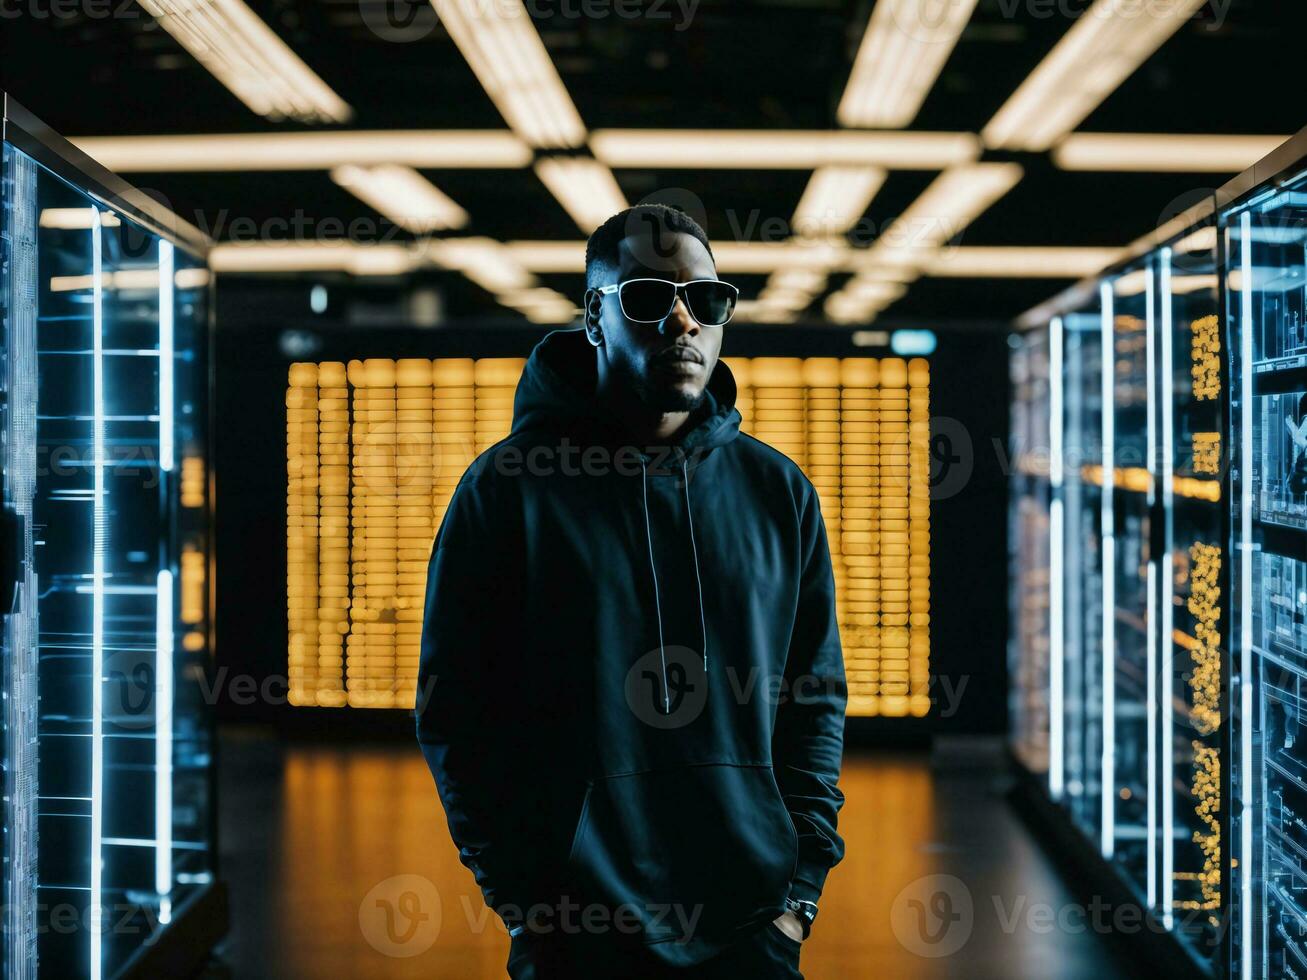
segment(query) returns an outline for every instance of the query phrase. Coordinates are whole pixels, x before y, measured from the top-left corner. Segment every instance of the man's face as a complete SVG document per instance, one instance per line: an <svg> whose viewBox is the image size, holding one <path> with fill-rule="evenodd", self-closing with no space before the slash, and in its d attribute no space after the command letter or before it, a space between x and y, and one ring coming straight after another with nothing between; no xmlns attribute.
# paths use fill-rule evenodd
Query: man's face
<svg viewBox="0 0 1307 980"><path fill-rule="evenodd" d="M624 317L617 293L602 296L600 319L604 345L601 352L616 380L630 387L649 408L665 413L689 411L699 404L719 356L724 328L698 325L679 294L670 314L660 323L631 322ZM637 278L656 278L679 282L717 278L715 266L706 248L693 235L661 231L645 235L630 235L621 242L615 283Z"/></svg>

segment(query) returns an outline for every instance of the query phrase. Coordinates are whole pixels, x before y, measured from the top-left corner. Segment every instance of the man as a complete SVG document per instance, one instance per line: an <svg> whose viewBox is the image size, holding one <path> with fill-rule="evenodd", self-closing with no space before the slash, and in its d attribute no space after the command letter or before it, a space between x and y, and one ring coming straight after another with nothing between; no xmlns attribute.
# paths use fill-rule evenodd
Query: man
<svg viewBox="0 0 1307 980"><path fill-rule="evenodd" d="M844 855L836 825L846 692L827 539L814 488L791 460L739 430L735 380L718 357L737 291L719 280L706 234L682 211L645 205L617 214L593 233L587 247L584 330L552 332L535 347L517 389L511 435L473 463L458 487L434 544L426 598L417 729L461 857L512 934L508 971L515 980L590 977L793 978L827 873Z"/></svg>

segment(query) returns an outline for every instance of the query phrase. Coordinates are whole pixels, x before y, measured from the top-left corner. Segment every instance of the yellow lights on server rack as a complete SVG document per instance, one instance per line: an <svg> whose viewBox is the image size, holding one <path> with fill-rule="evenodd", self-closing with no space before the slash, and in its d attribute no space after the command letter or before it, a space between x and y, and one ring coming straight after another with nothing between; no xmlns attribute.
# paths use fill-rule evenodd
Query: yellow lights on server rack
<svg viewBox="0 0 1307 980"><path fill-rule="evenodd" d="M849 687L850 716L921 717L929 710L930 551L928 450L929 428L929 370L925 360L854 358L727 358L740 388L739 406L746 430L786 453L805 470L817 491L827 527L837 590L837 606Z"/></svg>
<svg viewBox="0 0 1307 980"><path fill-rule="evenodd" d="M1221 436L1220 432L1194 432L1191 438L1193 462L1193 469L1195 473L1199 473L1217 475L1220 471Z"/></svg>
<svg viewBox="0 0 1307 980"><path fill-rule="evenodd" d="M204 621L206 610L206 560L203 552L195 548L188 546L183 548L180 557L180 587L179 591L180 605L179 613L181 622L185 624L196 624Z"/></svg>
<svg viewBox="0 0 1307 980"><path fill-rule="evenodd" d="M1189 679L1193 703L1192 718L1196 730L1204 736L1216 731L1220 724L1220 596L1221 548L1197 541L1190 550L1191 573L1190 594L1187 607L1195 622L1195 644L1188 650L1195 665Z"/></svg>
<svg viewBox="0 0 1307 980"><path fill-rule="evenodd" d="M414 704L427 567L431 544L460 476L478 453L505 436L511 423L512 398L524 361L516 359L376 359L291 365L287 395L289 701L295 705L407 708Z"/></svg>
<svg viewBox="0 0 1307 980"><path fill-rule="evenodd" d="M1194 398L1199 401L1215 399L1221 392L1220 371L1220 320L1215 314L1195 320L1191 325L1192 337L1191 347L1193 390Z"/></svg>
<svg viewBox="0 0 1307 980"><path fill-rule="evenodd" d="M293 364L287 394L289 697L294 705L408 707L414 702L427 564L431 544L461 475L476 455L508 434L513 397L524 363L515 357ZM813 481L827 523L853 715L924 716L929 709L930 580L929 465L929 369L925 359L763 358L726 360L736 376L745 428L795 460Z"/></svg>
<svg viewBox="0 0 1307 980"><path fill-rule="evenodd" d="M1186 608L1193 617L1195 634L1191 642L1183 643L1193 663L1192 671L1187 674L1193 727L1200 736L1208 737L1217 732L1221 724L1220 580L1222 568L1222 549L1218 546L1196 541L1189 551L1190 593ZM1193 738L1193 765L1191 787L1199 829L1193 831L1193 838L1203 856L1203 868L1200 872L1176 873L1177 880L1194 880L1199 886L1198 900L1177 902L1179 908L1209 911L1219 908L1221 876L1220 785L1219 749Z"/></svg>
<svg viewBox="0 0 1307 980"><path fill-rule="evenodd" d="M206 477L204 459L197 456L187 456L182 458L180 486L180 502L183 507L200 508L205 506L206 496Z"/></svg>

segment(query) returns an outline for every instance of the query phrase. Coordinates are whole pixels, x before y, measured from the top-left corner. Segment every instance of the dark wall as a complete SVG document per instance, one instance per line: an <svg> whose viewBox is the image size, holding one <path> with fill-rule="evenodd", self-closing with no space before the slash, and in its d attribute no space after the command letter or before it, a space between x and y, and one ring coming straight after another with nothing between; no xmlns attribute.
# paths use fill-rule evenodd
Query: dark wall
<svg viewBox="0 0 1307 980"><path fill-rule="evenodd" d="M216 655L221 690L220 719L272 723L285 732L313 735L412 734L408 712L290 708L285 702L285 390L287 365L295 360L347 360L354 357L525 356L544 328L511 322L436 328L349 327L308 312L307 287L264 289L229 283L219 286L215 351L215 436L217 600ZM934 326L940 342L932 358L932 474L936 485L932 511L932 660L936 706L928 719L851 719L850 740L884 743L918 739L934 731L999 733L1006 728L1006 479L1003 468L1007 434L1007 349L1004 331L986 326ZM853 347L849 331L825 327L737 327L730 328L725 348L732 356L889 354L888 350Z"/></svg>

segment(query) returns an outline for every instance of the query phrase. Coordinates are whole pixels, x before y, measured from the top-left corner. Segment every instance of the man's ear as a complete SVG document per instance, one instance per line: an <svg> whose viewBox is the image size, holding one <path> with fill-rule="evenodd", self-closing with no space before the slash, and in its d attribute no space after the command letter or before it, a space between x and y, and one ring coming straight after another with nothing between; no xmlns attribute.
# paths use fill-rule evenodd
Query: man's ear
<svg viewBox="0 0 1307 980"><path fill-rule="evenodd" d="M598 347L602 345L603 339L600 323L602 297L597 289L591 288L586 290L584 298L584 325L588 340L593 346Z"/></svg>

